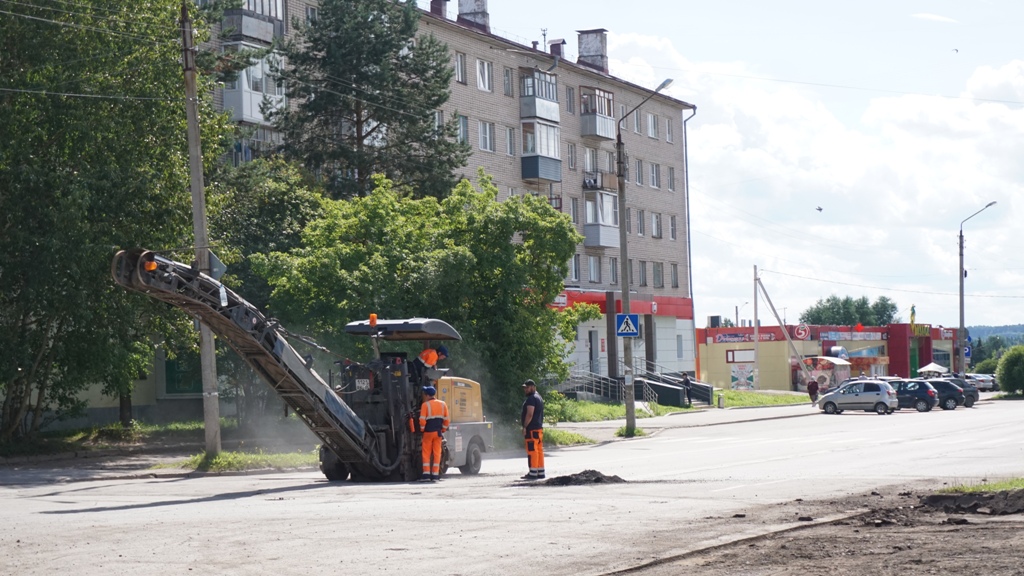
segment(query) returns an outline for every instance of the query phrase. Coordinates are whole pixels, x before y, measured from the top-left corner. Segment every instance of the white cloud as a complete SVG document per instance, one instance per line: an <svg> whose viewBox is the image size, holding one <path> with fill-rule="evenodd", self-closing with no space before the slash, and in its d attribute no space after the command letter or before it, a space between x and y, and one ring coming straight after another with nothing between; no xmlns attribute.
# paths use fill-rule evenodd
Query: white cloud
<svg viewBox="0 0 1024 576"><path fill-rule="evenodd" d="M939 15L928 13L919 13L911 15L914 18L933 21L939 22L959 24L960 22L952 18L947 17Z"/></svg>

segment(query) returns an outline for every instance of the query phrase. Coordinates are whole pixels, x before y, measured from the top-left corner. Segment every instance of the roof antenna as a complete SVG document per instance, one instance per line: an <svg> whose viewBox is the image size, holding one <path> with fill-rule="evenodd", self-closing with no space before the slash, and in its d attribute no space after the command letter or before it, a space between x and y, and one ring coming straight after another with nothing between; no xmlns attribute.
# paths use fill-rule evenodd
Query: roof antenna
<svg viewBox="0 0 1024 576"><path fill-rule="evenodd" d="M546 37L547 33L547 29L545 28L541 28L543 41L542 45L546 48L547 44Z"/></svg>

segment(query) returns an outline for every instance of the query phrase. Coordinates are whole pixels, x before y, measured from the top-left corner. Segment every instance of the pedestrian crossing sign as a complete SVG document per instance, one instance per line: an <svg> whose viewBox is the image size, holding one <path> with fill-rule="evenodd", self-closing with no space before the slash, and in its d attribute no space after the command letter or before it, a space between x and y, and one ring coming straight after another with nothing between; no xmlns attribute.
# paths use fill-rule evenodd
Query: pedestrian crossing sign
<svg viewBox="0 0 1024 576"><path fill-rule="evenodd" d="M638 314L616 314L616 336L621 337L639 337L639 321Z"/></svg>

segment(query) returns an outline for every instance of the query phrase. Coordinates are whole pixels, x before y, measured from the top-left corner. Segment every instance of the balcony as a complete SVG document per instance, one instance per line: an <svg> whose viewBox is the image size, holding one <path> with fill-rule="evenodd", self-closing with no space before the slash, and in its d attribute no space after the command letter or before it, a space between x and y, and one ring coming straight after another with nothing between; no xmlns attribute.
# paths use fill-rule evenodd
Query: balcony
<svg viewBox="0 0 1024 576"><path fill-rule="evenodd" d="M600 223L584 224L584 233L585 237L584 242L584 247L617 249L620 247L618 226L614 226Z"/></svg>
<svg viewBox="0 0 1024 576"><path fill-rule="evenodd" d="M557 182L561 182L561 159L538 155L529 155L521 158L522 179L528 183L535 184Z"/></svg>
<svg viewBox="0 0 1024 576"><path fill-rule="evenodd" d="M580 117L581 133L582 137L606 141L614 140L616 136L615 119L611 117L594 113L592 114L581 113Z"/></svg>
<svg viewBox="0 0 1024 576"><path fill-rule="evenodd" d="M229 36L224 40L233 41L255 41L267 45L284 38L284 22L280 19L243 9L229 9L224 11L224 15L221 28L226 31L230 31Z"/></svg>
<svg viewBox="0 0 1024 576"><path fill-rule="evenodd" d="M614 107L614 98L612 93L597 88L581 86L580 116L582 137L606 141L616 139L616 120L613 115Z"/></svg>
<svg viewBox="0 0 1024 576"><path fill-rule="evenodd" d="M520 68L520 118L535 118L555 123L560 123L560 109L558 101L557 81L554 76L532 69Z"/></svg>
<svg viewBox="0 0 1024 576"><path fill-rule="evenodd" d="M602 190L617 191L617 178L615 174L609 172L599 171L583 171L583 181L582 186L584 190Z"/></svg>

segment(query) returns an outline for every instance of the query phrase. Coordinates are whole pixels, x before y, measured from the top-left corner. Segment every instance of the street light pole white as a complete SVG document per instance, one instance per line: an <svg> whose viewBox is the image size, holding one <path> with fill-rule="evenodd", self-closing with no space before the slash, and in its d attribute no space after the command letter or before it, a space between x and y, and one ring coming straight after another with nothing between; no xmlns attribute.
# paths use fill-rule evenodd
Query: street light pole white
<svg viewBox="0 0 1024 576"><path fill-rule="evenodd" d="M666 79L650 94L635 107L616 122L616 163L617 173L620 251L620 273L622 314L630 314L629 273L631 268L628 261L627 234L624 222L626 212L625 187L625 152L621 132L622 124L627 117L638 109L656 94L670 85L674 80ZM633 437L635 430L635 400L633 384L633 360L632 337L623 337L623 370L626 413L626 424L625 437Z"/></svg>
<svg viewBox="0 0 1024 576"><path fill-rule="evenodd" d="M735 326L738 327L740 326L739 316L739 312L750 302L746 302L741 305L734 307L736 308L735 313Z"/></svg>
<svg viewBox="0 0 1024 576"><path fill-rule="evenodd" d="M965 219L961 222L959 234L959 328L956 339L957 351L953 358L959 359L959 372L961 375L966 374L966 358L965 349L966 343L964 301L964 278L965 274L964 263L964 244L963 227L964 223L988 208L996 204L996 200L987 204L981 209ZM954 372L958 371L956 370L954 366Z"/></svg>

